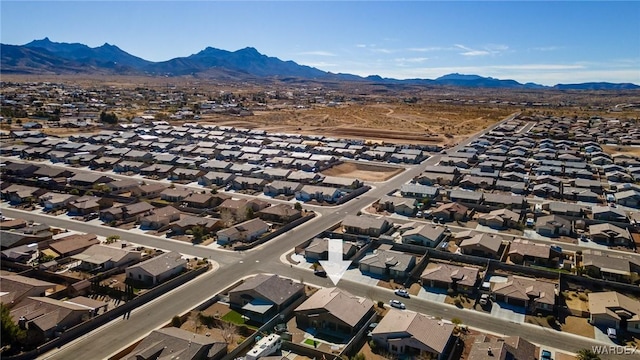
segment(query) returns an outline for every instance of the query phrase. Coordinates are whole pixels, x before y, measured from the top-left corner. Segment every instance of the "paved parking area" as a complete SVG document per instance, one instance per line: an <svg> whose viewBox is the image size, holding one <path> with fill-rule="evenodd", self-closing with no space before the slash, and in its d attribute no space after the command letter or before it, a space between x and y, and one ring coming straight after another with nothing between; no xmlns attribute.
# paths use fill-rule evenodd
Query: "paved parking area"
<svg viewBox="0 0 640 360"><path fill-rule="evenodd" d="M525 323L525 310L523 307L515 306L504 303L493 302L491 312L492 317L497 317L509 321L517 323Z"/></svg>
<svg viewBox="0 0 640 360"><path fill-rule="evenodd" d="M613 340L608 337L606 332L606 328L596 327L594 327L594 337L596 341L599 341L609 345L618 345Z"/></svg>
<svg viewBox="0 0 640 360"><path fill-rule="evenodd" d="M446 298L447 292L445 289L433 288L429 287L429 288L422 287L419 292L417 296L420 298L439 303L444 303Z"/></svg>

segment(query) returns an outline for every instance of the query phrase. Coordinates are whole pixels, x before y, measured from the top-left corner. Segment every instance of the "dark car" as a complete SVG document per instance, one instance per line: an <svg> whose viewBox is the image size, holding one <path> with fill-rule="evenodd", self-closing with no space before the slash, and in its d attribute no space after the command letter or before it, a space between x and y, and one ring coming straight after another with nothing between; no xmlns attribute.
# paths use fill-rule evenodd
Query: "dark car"
<svg viewBox="0 0 640 360"><path fill-rule="evenodd" d="M314 270L314 275L325 278L327 277L327 275L326 271L322 270Z"/></svg>

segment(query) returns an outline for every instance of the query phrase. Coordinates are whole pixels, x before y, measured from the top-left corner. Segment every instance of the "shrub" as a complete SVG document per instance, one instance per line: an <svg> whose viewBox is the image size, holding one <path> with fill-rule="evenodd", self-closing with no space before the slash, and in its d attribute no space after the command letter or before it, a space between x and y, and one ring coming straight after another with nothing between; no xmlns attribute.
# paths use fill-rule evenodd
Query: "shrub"
<svg viewBox="0 0 640 360"><path fill-rule="evenodd" d="M552 315L548 315L546 318L547 323L551 326L555 326L556 324L556 320L555 316Z"/></svg>
<svg viewBox="0 0 640 360"><path fill-rule="evenodd" d="M179 328L182 324L182 320L180 316L177 315L173 317L171 321L171 326Z"/></svg>
<svg viewBox="0 0 640 360"><path fill-rule="evenodd" d="M382 301L378 301L378 306L379 308L383 308L384 306L384 302Z"/></svg>
<svg viewBox="0 0 640 360"><path fill-rule="evenodd" d="M458 325L462 324L462 320L459 318L455 317L451 319L451 321L454 325L458 326Z"/></svg>
<svg viewBox="0 0 640 360"><path fill-rule="evenodd" d="M447 295L452 296L456 293L455 292L452 288L448 288L450 289L447 289Z"/></svg>
<svg viewBox="0 0 640 360"><path fill-rule="evenodd" d="M588 301L588 296L585 294L581 294L578 296L579 300L584 301Z"/></svg>
<svg viewBox="0 0 640 360"><path fill-rule="evenodd" d="M454 305L458 307L462 307L462 300L461 302L460 298L456 298L454 301Z"/></svg>

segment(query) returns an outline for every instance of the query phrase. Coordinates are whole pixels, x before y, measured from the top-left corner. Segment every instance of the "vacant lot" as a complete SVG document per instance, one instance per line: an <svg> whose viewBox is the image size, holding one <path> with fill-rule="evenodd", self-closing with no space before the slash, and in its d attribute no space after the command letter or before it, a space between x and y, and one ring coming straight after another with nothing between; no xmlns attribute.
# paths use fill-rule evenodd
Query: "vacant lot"
<svg viewBox="0 0 640 360"><path fill-rule="evenodd" d="M405 170L400 168L384 166L364 164L358 163L346 162L332 167L326 170L322 171L323 175L351 178L356 178L362 181L382 182L387 180L400 173Z"/></svg>
<svg viewBox="0 0 640 360"><path fill-rule="evenodd" d="M640 147L624 146L602 146L603 151L611 155L618 154L623 154L633 156L640 156Z"/></svg>

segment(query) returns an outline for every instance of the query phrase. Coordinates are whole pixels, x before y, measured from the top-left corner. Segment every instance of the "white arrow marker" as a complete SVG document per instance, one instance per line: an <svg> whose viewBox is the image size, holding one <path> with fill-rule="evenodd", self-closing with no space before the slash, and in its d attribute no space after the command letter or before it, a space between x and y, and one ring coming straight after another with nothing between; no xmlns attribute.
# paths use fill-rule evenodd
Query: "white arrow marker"
<svg viewBox="0 0 640 360"><path fill-rule="evenodd" d="M343 241L340 239L328 239L328 261L320 261L320 263L330 279L336 285L344 274L352 262L343 260Z"/></svg>

